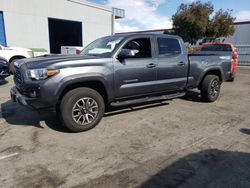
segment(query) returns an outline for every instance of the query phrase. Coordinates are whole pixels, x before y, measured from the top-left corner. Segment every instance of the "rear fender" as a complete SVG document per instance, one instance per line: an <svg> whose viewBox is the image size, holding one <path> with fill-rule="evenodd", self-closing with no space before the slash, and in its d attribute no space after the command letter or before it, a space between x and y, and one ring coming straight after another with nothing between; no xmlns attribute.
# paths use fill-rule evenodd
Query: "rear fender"
<svg viewBox="0 0 250 188"><path fill-rule="evenodd" d="M206 69L201 73L201 75L199 77L198 81L197 79L197 84L198 88L199 86L202 82L204 79L206 75L213 74L217 75L220 79L222 83L225 79L223 69L220 67L211 67Z"/></svg>

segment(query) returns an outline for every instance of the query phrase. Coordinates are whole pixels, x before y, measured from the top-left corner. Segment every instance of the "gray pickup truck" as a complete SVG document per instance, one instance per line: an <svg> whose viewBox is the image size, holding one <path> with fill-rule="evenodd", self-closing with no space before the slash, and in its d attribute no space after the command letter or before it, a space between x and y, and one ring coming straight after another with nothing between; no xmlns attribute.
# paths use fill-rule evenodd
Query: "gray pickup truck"
<svg viewBox="0 0 250 188"><path fill-rule="evenodd" d="M44 109L51 109L56 110L62 121L71 131L77 132L89 130L98 124L102 118L106 107L113 106L120 106L157 100L173 98L183 96L188 89L197 88L201 91L201 95L205 102L213 102L218 98L220 91L220 86L222 82L230 77L231 63L231 54L215 55L195 55L189 56L185 45L180 37L176 36L153 34L124 34L120 35L109 36L98 39L89 45L82 51L81 55L52 55L28 59L23 59L16 62L15 65L14 77L15 85L11 90L11 96L14 101L37 110Z"/></svg>

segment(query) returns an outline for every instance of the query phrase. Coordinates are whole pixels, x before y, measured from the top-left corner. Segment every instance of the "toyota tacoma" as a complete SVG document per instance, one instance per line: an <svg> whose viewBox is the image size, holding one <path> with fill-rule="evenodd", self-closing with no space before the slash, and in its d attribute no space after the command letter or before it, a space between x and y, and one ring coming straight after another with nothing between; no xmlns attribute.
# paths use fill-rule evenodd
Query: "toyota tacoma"
<svg viewBox="0 0 250 188"><path fill-rule="evenodd" d="M198 54L188 55L186 46L181 38L177 36L158 34L119 34L98 39L90 44L82 51L80 55L52 55L28 59L19 60L15 62L14 75L15 86L11 90L11 96L14 101L36 110L46 109L55 110L60 117L64 125L74 132L79 132L88 130L94 127L99 123L103 116L106 108L113 106L120 106L159 100L164 99L170 99L183 96L188 89L198 88L204 101L211 102L216 101L219 95L221 83L231 75L231 53L220 55L204 55Z"/></svg>

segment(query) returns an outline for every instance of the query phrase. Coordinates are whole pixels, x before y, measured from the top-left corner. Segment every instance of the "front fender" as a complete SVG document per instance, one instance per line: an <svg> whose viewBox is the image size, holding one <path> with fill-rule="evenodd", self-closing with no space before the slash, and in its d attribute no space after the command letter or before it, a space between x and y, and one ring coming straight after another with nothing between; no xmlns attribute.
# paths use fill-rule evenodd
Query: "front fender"
<svg viewBox="0 0 250 188"><path fill-rule="evenodd" d="M113 96L112 89L112 81L109 80L109 78L102 74L96 74L92 73L90 74L81 74L71 75L63 78L58 84L54 94L56 96L59 98L62 94L63 92L68 86L76 84L84 84L84 82L88 82L93 81L100 82L104 87L106 91L109 102L111 100Z"/></svg>

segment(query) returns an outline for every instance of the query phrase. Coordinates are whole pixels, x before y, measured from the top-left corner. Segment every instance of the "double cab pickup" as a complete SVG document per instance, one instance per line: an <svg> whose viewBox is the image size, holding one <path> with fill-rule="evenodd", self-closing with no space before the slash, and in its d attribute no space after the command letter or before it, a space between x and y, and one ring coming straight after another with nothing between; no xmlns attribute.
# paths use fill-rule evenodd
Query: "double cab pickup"
<svg viewBox="0 0 250 188"><path fill-rule="evenodd" d="M80 55L51 55L27 59L22 59L15 62L14 75L15 86L11 90L11 96L14 101L36 110L48 109L52 109L56 111L65 126L74 132L79 132L88 130L94 127L99 123L103 116L106 108L113 106L120 106L164 99L169 99L179 97L184 95L188 89L198 88L204 101L211 102L216 101L219 95L222 82L231 76L231 53L225 54L198 54L188 55L186 46L181 38L177 36L158 34L119 34L98 39L90 44L82 51Z"/></svg>

